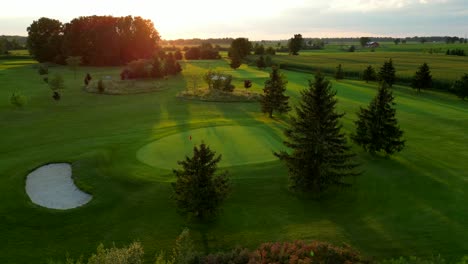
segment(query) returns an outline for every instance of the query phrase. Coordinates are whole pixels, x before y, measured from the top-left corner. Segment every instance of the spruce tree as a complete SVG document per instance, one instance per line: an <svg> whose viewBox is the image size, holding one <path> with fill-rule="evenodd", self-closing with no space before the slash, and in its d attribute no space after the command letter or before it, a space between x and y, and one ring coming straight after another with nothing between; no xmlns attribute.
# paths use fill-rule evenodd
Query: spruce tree
<svg viewBox="0 0 468 264"><path fill-rule="evenodd" d="M194 146L193 153L193 157L186 156L184 161L178 161L178 164L183 168L173 171L176 177L176 182L172 184L174 191L174 197L179 208L182 212L193 215L198 218L204 218L212 215L216 213L222 203L226 198L230 190L230 186L226 171L216 175L217 170L217 166L221 159L221 155L215 157L216 153L209 148L206 144L202 143L199 147Z"/></svg>
<svg viewBox="0 0 468 264"><path fill-rule="evenodd" d="M367 84L370 81L374 81L376 78L376 73L374 68L370 65L364 70L363 75L362 79L366 81Z"/></svg>
<svg viewBox="0 0 468 264"><path fill-rule="evenodd" d="M258 68L260 69L264 69L266 67L266 63L264 58L262 54L261 57L260 55L256 62Z"/></svg>
<svg viewBox="0 0 468 264"><path fill-rule="evenodd" d="M452 89L458 97L462 99L463 101L467 96L468 98L468 74L464 74L461 78L454 83Z"/></svg>
<svg viewBox="0 0 468 264"><path fill-rule="evenodd" d="M301 100L295 108L296 115L290 117L289 126L284 132L287 139L283 144L291 150L274 153L278 158L287 164L291 188L298 191L321 193L332 185L345 186L351 185L344 180L349 177L359 175L354 170L357 165L353 160L355 154L351 153L344 134L341 130L342 126L338 121L344 114L336 113L336 91L332 90L330 83L321 73L315 75L315 82L309 81L309 88L301 92Z"/></svg>
<svg viewBox="0 0 468 264"><path fill-rule="evenodd" d="M380 80L386 82L391 88L395 81L396 77L396 73L395 68L394 68L392 59L389 59L389 61L385 61L378 74L378 76Z"/></svg>
<svg viewBox="0 0 468 264"><path fill-rule="evenodd" d="M356 125L356 133L351 136L352 140L369 152L373 154L380 151L384 151L387 154L392 154L400 151L403 149L405 141L401 139L403 133L400 129L395 115L396 113L394 98L391 91L386 83L382 83L376 96L371 102L368 108L365 109L361 107L358 113L358 120L354 122Z"/></svg>
<svg viewBox="0 0 468 264"><path fill-rule="evenodd" d="M423 63L416 72L414 78L413 76L412 84L411 86L415 89L417 89L419 93L421 91L419 90L426 88L430 88L432 85L432 76L430 70L430 69L427 63Z"/></svg>
<svg viewBox="0 0 468 264"><path fill-rule="evenodd" d="M281 113L286 113L291 109L288 103L289 97L283 94L286 90L287 81L285 76L281 73L277 67L272 67L272 72L270 73L270 77L265 83L264 90L263 88L264 93L261 97L260 101L261 105L261 109L263 113L268 113L270 118L272 117L274 111Z"/></svg>
<svg viewBox="0 0 468 264"><path fill-rule="evenodd" d="M335 79L338 80L344 79L344 73L342 67L342 66L343 65L339 64L336 69L335 75Z"/></svg>

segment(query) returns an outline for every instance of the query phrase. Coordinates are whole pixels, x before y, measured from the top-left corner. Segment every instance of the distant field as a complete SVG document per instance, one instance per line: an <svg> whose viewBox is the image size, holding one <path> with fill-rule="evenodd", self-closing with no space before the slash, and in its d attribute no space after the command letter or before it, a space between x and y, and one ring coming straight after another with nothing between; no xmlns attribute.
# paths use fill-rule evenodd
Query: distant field
<svg viewBox="0 0 468 264"><path fill-rule="evenodd" d="M368 65L372 65L377 72L385 60L392 59L397 72L397 78L403 83L409 83L415 72L420 65L425 62L429 64L435 82L447 83L451 84L455 80L460 78L464 73L468 73L468 57L450 56L444 54L432 54L420 52L398 51L380 51L378 48L376 52L341 52L319 51L301 51L299 56L294 56L283 54L273 56L273 61L290 70L299 70L313 72L319 70L330 74L334 73L338 64L342 64L344 70L347 77L359 78L362 72Z"/></svg>

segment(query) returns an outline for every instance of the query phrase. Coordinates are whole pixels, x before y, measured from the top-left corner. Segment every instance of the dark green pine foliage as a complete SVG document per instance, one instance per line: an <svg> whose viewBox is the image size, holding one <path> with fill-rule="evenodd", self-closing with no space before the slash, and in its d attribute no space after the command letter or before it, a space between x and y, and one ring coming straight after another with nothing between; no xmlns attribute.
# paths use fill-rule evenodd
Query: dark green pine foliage
<svg viewBox="0 0 468 264"><path fill-rule="evenodd" d="M376 73L374 68L370 65L364 70L363 74L362 79L366 81L367 84L369 81L373 81L376 80Z"/></svg>
<svg viewBox="0 0 468 264"><path fill-rule="evenodd" d="M277 67L272 67L272 72L270 73L270 77L265 83L264 90L263 88L264 93L261 97L260 101L261 105L261 109L263 113L268 113L270 118L272 117L274 111L275 111L281 114L286 113L291 109L288 102L289 100L289 96L284 95L286 89L287 81L285 76L281 73Z"/></svg>
<svg viewBox="0 0 468 264"><path fill-rule="evenodd" d="M196 217L202 219L214 215L228 195L230 191L230 185L226 170L216 175L217 169L217 165L221 159L221 155L215 157L215 152L211 150L206 144L202 143L199 147L194 146L193 158L186 156L184 161L178 161L178 164L183 168L173 171L176 177L176 182L172 184L174 191L174 197L178 207L182 212Z"/></svg>
<svg viewBox="0 0 468 264"><path fill-rule="evenodd" d="M261 57L260 55L256 62L257 66L259 69L263 69L266 68L266 63L264 58L262 54Z"/></svg>
<svg viewBox="0 0 468 264"><path fill-rule="evenodd" d="M416 72L414 78L413 76L412 84L411 86L415 89L417 89L419 93L421 89L430 88L432 85L432 76L430 70L430 69L427 63L423 63Z"/></svg>
<svg viewBox="0 0 468 264"><path fill-rule="evenodd" d="M371 102L368 108L360 108L357 121L355 121L356 127L356 133L351 136L352 140L369 152L373 154L382 151L389 155L402 150L404 146L405 142L402 138L403 132L401 131L395 116L396 112L394 100L394 98L391 91L386 83L382 83L376 96Z"/></svg>
<svg viewBox="0 0 468 264"><path fill-rule="evenodd" d="M336 113L336 92L331 89L330 82L319 72L315 77L315 82L309 81L309 88L301 92L301 100L295 108L296 114L290 118L289 126L285 131L286 140L284 144L291 151L282 151L274 154L281 160L285 162L288 168L290 183L293 190L320 194L332 185L345 186L351 185L345 179L359 174L353 170L358 166L353 160L355 154L351 153L344 133L341 132L342 126L338 121L344 114Z"/></svg>
<svg viewBox="0 0 468 264"><path fill-rule="evenodd" d="M452 89L458 97L462 99L463 100L466 98L468 98L468 74L464 74L461 78L454 83Z"/></svg>
<svg viewBox="0 0 468 264"><path fill-rule="evenodd" d="M342 66L343 65L339 64L336 69L335 75L335 79L338 80L344 79L344 73L342 67Z"/></svg>
<svg viewBox="0 0 468 264"><path fill-rule="evenodd" d="M385 61L378 74L378 76L380 80L386 82L391 88L394 83L395 83L396 77L396 71L393 65L393 63L392 59L387 60L389 61Z"/></svg>

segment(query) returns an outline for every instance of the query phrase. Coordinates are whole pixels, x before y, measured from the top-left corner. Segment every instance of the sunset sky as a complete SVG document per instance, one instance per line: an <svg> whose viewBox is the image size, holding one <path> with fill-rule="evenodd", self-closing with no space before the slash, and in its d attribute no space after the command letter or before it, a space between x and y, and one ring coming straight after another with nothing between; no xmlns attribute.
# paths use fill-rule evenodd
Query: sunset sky
<svg viewBox="0 0 468 264"><path fill-rule="evenodd" d="M76 17L88 15L138 15L152 20L163 39L225 37L248 37L253 40L290 38L294 33L301 33L306 37L340 37L368 35L373 36L394 36L398 37L415 36L443 36L447 35L465 37L468 33L468 0L337 0L321 1L289 0L285 1L269 0L242 0L232 1L207 0L187 1L183 0L169 1L141 0L128 1L88 0L75 1L55 0L43 0L41 1L7 1L1 4L0 15L0 35L27 35L26 29L33 21L43 16L67 22Z"/></svg>

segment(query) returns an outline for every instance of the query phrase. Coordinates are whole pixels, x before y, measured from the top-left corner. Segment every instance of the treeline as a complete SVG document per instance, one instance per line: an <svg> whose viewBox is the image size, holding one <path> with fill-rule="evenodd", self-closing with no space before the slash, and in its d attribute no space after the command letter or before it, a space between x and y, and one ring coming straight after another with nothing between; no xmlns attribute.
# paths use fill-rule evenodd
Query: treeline
<svg viewBox="0 0 468 264"><path fill-rule="evenodd" d="M150 58L157 52L160 37L151 20L129 16L122 17L104 16L82 16L64 24L57 20L43 17L33 23L27 28L28 34L27 46L31 54L40 62L52 62L63 64L66 58L72 56L80 56L84 65L109 66L122 65L137 59Z"/></svg>
<svg viewBox="0 0 468 264"><path fill-rule="evenodd" d="M206 39L195 38L191 39L187 39L167 40L163 40L161 41L161 45L165 46L169 45L186 46L194 46L201 45L204 43L211 43L214 45L230 45L231 43L234 39L232 38L210 38Z"/></svg>
<svg viewBox="0 0 468 264"><path fill-rule="evenodd" d="M9 54L7 53L11 50L24 49L25 47L26 38L25 37L13 36L7 36L3 35L1 36L0 37L0 55L5 54Z"/></svg>

